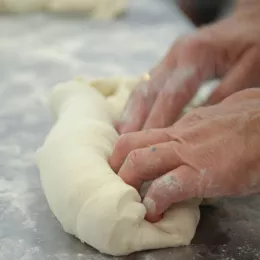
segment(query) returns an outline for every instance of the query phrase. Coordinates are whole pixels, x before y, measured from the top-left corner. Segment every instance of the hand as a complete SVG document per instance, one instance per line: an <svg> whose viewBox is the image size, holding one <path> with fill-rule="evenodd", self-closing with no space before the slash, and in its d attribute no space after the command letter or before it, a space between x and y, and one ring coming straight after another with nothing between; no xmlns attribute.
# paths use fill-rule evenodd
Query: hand
<svg viewBox="0 0 260 260"><path fill-rule="evenodd" d="M139 190L145 181L154 180L143 201L147 208L147 219L152 222L158 221L161 217L163 212L173 203L197 197L202 198L213 198L217 197L252 194L260 191L260 89L249 89L234 94L217 105L196 109L186 115L170 128L149 130L126 134L121 136L110 159L110 164L114 171L128 184Z"/></svg>
<svg viewBox="0 0 260 260"><path fill-rule="evenodd" d="M248 5L241 4L241 8L236 11L231 17L215 24L201 29L193 34L180 39L174 44L160 64L151 71L150 78L146 77L138 85L130 98L120 121L116 126L120 134L137 131L144 129L168 127L174 123L179 116L183 109L192 98L203 81L213 78L219 77L223 78L219 86L209 98L207 104L215 104L232 94L243 89L253 87L260 83L260 75L259 71L260 63L260 1L251 1Z"/></svg>

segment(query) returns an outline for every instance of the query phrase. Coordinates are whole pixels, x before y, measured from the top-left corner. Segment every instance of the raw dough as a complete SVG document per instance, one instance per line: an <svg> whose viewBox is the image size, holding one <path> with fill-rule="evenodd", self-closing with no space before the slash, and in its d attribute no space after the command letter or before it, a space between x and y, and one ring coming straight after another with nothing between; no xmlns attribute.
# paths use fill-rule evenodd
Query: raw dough
<svg viewBox="0 0 260 260"><path fill-rule="evenodd" d="M92 15L97 18L111 18L116 16L120 14L126 10L128 4L128 0L0 0L0 11L17 12L23 12L40 11L44 10L56 12L91 12Z"/></svg>
<svg viewBox="0 0 260 260"><path fill-rule="evenodd" d="M200 200L196 200L173 205L165 214L164 218L156 224L152 224L144 220L146 210L137 191L123 182L112 170L107 162L118 136L113 126L112 122L120 113L136 81L131 79L119 80L111 80L105 81L94 81L89 84L81 80L58 85L53 91L51 103L58 120L52 129L43 146L38 152L37 160L40 171L42 184L44 191L51 209L62 225L66 232L72 234L101 252L113 255L125 255L136 251L185 245L189 244L195 233L200 214L199 209Z"/></svg>

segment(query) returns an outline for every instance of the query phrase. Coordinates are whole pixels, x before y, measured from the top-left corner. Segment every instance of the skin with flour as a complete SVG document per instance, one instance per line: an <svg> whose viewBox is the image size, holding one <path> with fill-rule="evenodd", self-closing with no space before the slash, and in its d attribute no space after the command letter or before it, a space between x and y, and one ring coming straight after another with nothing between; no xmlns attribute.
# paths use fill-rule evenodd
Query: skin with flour
<svg viewBox="0 0 260 260"><path fill-rule="evenodd" d="M130 98L121 119L116 126L120 133L124 134L118 142L110 159L111 166L122 177L124 181L138 189L144 181L154 181L144 199L144 203L148 209L147 219L154 222L161 218L163 212L173 203L195 197L215 198L213 197L252 194L260 191L259 174L259 154L260 144L258 139L259 125L260 97L258 88L242 92L242 90L260 85L259 67L260 63L260 2L255 0L240 0L232 16L215 24L202 28L193 34L182 38L174 44L165 57L151 72L149 79L145 79L140 82ZM205 104L210 106L194 110L176 122L180 116L182 110L196 93L199 87L204 81L216 77L222 78L221 82L211 95Z"/></svg>

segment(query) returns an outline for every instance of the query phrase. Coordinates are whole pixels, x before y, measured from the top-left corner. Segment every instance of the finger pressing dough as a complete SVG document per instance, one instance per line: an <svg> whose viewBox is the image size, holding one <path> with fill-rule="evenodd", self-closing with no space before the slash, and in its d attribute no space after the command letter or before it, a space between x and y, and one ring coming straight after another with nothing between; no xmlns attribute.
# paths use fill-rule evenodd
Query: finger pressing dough
<svg viewBox="0 0 260 260"><path fill-rule="evenodd" d="M63 12L91 12L92 16L99 18L111 18L116 16L120 14L126 10L128 4L128 0L0 0L0 11L13 12L23 12L40 11Z"/></svg>
<svg viewBox="0 0 260 260"><path fill-rule="evenodd" d="M199 209L200 200L196 200L173 205L165 214L163 219L159 223L151 224L145 220L146 209L142 203L139 193L132 187L126 184L113 172L108 163L108 158L111 154L115 143L119 137L113 125L113 120L120 114L127 99L137 80L120 80L96 81L89 83L79 80L59 85L53 89L51 101L52 107L57 118L57 122L53 127L42 148L38 150L37 159L43 188L51 209L62 225L65 231L77 237L82 241L97 249L101 252L113 255L125 255L137 251L149 249L172 247L189 244L195 233L200 214Z"/></svg>

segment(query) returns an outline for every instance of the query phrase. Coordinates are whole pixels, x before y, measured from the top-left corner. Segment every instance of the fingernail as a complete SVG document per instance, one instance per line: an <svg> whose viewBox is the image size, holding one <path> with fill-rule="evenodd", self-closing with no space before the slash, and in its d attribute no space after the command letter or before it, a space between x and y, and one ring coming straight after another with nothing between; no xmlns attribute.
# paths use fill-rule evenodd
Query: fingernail
<svg viewBox="0 0 260 260"><path fill-rule="evenodd" d="M145 218L148 222L153 223L159 222L163 217L163 214L156 216L154 216L148 213Z"/></svg>
<svg viewBox="0 0 260 260"><path fill-rule="evenodd" d="M148 213L149 212L151 214L155 214L156 210L156 205L155 201L150 198L145 198L143 201L144 206L146 207Z"/></svg>

